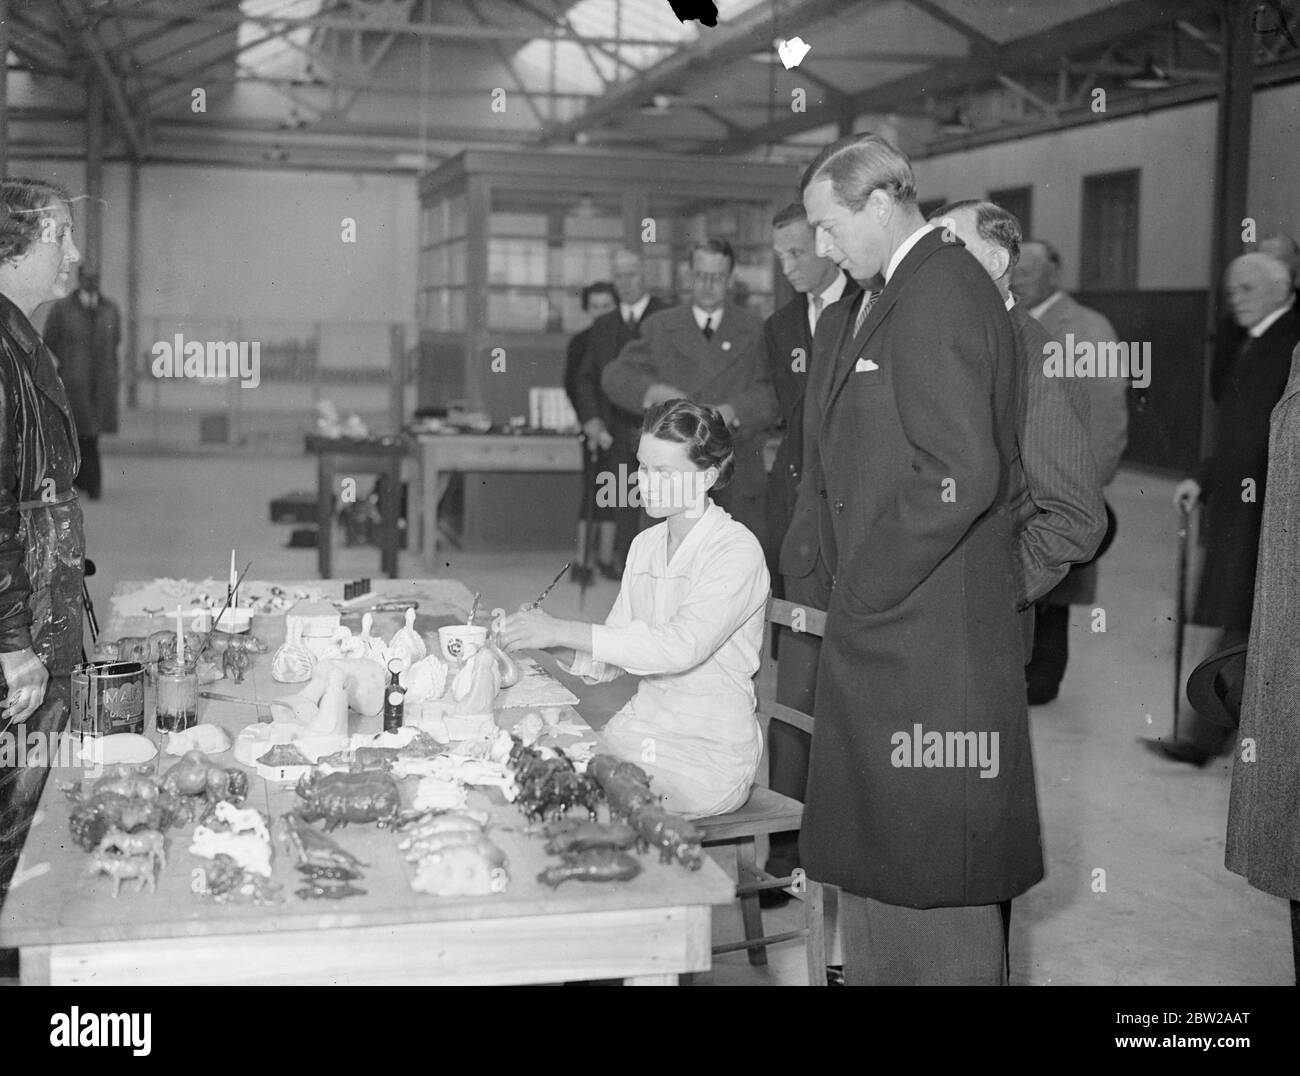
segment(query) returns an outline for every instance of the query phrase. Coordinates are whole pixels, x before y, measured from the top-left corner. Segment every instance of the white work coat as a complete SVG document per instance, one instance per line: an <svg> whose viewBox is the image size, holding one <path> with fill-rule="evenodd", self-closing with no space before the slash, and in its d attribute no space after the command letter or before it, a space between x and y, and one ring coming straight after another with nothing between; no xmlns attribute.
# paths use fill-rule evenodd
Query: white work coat
<svg viewBox="0 0 1300 1076"><path fill-rule="evenodd" d="M709 499L703 515L668 561L668 527L665 521L640 533L632 543L619 593L604 625L593 625L593 654L578 654L570 671L591 683L611 680L625 672L643 676L636 694L600 733L605 749L646 769L669 810L691 815L720 815L746 802L763 750L753 680L759 667L765 611L770 582L762 548L752 532Z"/></svg>

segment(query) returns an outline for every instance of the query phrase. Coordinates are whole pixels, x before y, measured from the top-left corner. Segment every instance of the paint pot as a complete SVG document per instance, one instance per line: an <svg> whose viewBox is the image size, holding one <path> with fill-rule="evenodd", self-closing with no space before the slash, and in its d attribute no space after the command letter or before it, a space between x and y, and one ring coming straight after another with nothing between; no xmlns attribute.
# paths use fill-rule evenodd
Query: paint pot
<svg viewBox="0 0 1300 1076"><path fill-rule="evenodd" d="M71 730L75 737L100 737L120 733L144 734L145 668L139 661L101 661L84 663L74 667L71 676Z"/></svg>
<svg viewBox="0 0 1300 1076"><path fill-rule="evenodd" d="M173 660L159 665L155 698L155 726L158 732L170 733L181 732L197 725L197 679L195 662L177 662Z"/></svg>

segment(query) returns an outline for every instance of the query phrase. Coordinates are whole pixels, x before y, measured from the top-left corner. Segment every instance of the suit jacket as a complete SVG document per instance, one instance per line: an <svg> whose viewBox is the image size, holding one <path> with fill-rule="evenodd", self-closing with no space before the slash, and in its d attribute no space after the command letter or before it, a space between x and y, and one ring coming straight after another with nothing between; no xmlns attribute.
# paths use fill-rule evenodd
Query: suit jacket
<svg viewBox="0 0 1300 1076"><path fill-rule="evenodd" d="M1021 373L1020 416L1017 425L1017 459L1026 480L1011 505L1018 530L1017 548L1022 582L1019 603L1027 606L1045 595L1065 576L1070 564L1090 559L1106 531L1105 508L1089 441L1090 396L1079 379L1046 377L1043 364L1045 349L1052 339L1045 329L1017 303L1010 309Z"/></svg>
<svg viewBox="0 0 1300 1076"><path fill-rule="evenodd" d="M1202 490L1205 501L1202 525L1206 548L1205 562L1192 618L1195 624L1248 630L1251 620L1262 516L1268 479L1270 415L1288 383L1292 351L1300 340L1300 307L1292 306L1258 338L1240 337L1231 357L1220 359L1221 395L1215 414L1214 454L1202 463ZM1245 499L1243 481L1254 481L1254 499Z"/></svg>
<svg viewBox="0 0 1300 1076"><path fill-rule="evenodd" d="M121 334L120 314L116 305L101 295L94 310L87 310L75 292L53 304L44 326L43 336L46 344L57 360L59 372L80 436L93 437L103 432L117 432L118 351Z"/></svg>
<svg viewBox="0 0 1300 1076"><path fill-rule="evenodd" d="M932 229L902 258L857 335L847 317L837 344L827 406L818 434L815 480L823 491L820 543L834 580L819 668L808 792L800 844L801 862L814 878L890 904L919 908L991 904L1015 897L1040 880L1043 870L1016 601L1018 585L1010 500L1017 405L1017 361L1011 324L998 291L977 261ZM977 742L996 763L974 764Z"/></svg>
<svg viewBox="0 0 1300 1076"><path fill-rule="evenodd" d="M1258 572L1249 641L1239 737L1257 745L1254 755L1244 759L1239 751L1234 759L1229 807L1225 863L1229 869L1245 876L1254 887L1279 897L1300 901L1300 845L1295 841L1296 805L1300 800L1300 714L1294 702L1300 695L1300 664L1295 661L1295 641L1300 635L1300 577L1295 570L1296 535L1300 532L1300 346L1292 354L1290 380L1272 413L1267 465L1267 485L1258 555Z"/></svg>
<svg viewBox="0 0 1300 1076"><path fill-rule="evenodd" d="M1127 442L1127 402L1129 383L1126 378L1078 378L1086 388L1090 403L1090 439L1098 481L1103 488L1109 485L1118 470ZM1078 303L1066 293L1042 313L1039 320L1052 338L1065 346L1067 334L1072 334L1075 341L1110 342L1118 339L1112 324L1102 314ZM1090 604L1096 600L1097 563L1073 566L1066 577L1043 599L1051 604Z"/></svg>
<svg viewBox="0 0 1300 1076"><path fill-rule="evenodd" d="M573 398L580 425L595 417L601 418L613 433L616 427L634 427L639 432L642 411L641 407L629 410L617 408L610 400L601 386L602 375L606 367L616 359L624 346L638 335L641 326L653 314L669 308L668 304L652 295L635 330L626 324L619 308L597 318L587 330L585 356L575 372Z"/></svg>
<svg viewBox="0 0 1300 1076"><path fill-rule="evenodd" d="M781 439L768 477L767 494L767 548L770 570L775 574L779 565L779 553L794 511L803 472L804 401L811 370L814 363L812 331L809 327L807 295L800 293L769 317L764 324L765 352L777 401ZM849 277L842 297L821 312L819 324L836 304L850 304L861 288Z"/></svg>
<svg viewBox="0 0 1300 1076"><path fill-rule="evenodd" d="M643 320L640 337L627 342L618 358L604 369L602 387L616 406L640 414L645 393L654 382L674 385L698 404L715 406L726 402L734 408L739 426L735 444L736 460L732 481L715 499L761 538L765 527L766 470L762 453L768 434L777 417L777 402L762 349L762 321L751 312L727 305L711 340L706 340L695 321L690 304L668 309Z"/></svg>
<svg viewBox="0 0 1300 1076"><path fill-rule="evenodd" d="M1129 382L1123 378L1080 378L1088 390L1090 405L1090 437L1098 479L1103 487L1109 485L1118 470L1127 442L1128 411L1127 406ZM1076 341L1111 342L1119 339L1109 320L1099 312L1081 305L1067 294L1062 294L1038 319L1051 338L1065 345L1067 334L1072 334Z"/></svg>
<svg viewBox="0 0 1300 1076"><path fill-rule="evenodd" d="M779 569L782 577L804 579L811 578L820 560L823 570L817 576L827 575L815 592L822 596L816 607L825 609L830 601L829 578L820 550L820 512L825 493L820 467L818 435L829 399L836 352L840 345L846 322L855 316L859 298L838 302L827 309L819 320L812 350L824 360L810 365L804 397L802 451L803 470L789 524L780 548Z"/></svg>

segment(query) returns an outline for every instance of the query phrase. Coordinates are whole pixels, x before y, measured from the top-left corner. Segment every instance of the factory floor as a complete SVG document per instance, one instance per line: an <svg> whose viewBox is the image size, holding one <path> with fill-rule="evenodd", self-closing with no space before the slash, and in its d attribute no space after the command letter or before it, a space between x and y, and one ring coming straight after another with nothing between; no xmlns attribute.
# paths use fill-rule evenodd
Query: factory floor
<svg viewBox="0 0 1300 1076"><path fill-rule="evenodd" d="M1199 770L1162 760L1142 748L1138 738L1167 735L1170 727L1176 527L1169 480L1125 471L1107 493L1120 521L1117 539L1102 565L1098 607L1105 611L1105 632L1089 630L1097 618L1089 608L1073 610L1070 666L1058 701L1031 711L1047 878L1014 904L1011 958L1014 984L1288 985L1294 982L1286 902L1258 892L1222 866L1230 765L1221 761ZM114 454L105 458L105 497L85 504L89 553L100 569L89 585L102 622L107 622L111 587L116 580L225 574L232 545L258 578L314 579L315 550L286 548L289 527L268 524L268 501L289 490L315 488L314 462L308 458ZM487 607L515 605L535 594L567 557L564 549L520 553L446 552L438 571L481 591ZM801 944L794 942L772 947L767 967L752 968L742 953L723 956L696 983L723 985L795 985L806 981ZM379 576L377 549L336 549L336 576ZM602 581L586 597L585 616L602 619L614 596L614 584ZM578 587L567 583L556 588L547 607L559 616L578 613ZM718 942L741 937L739 910L717 909L713 925ZM797 901L764 917L773 933L799 925L803 906ZM1204 632L1190 631L1185 670L1210 646ZM401 575L420 575L415 558L403 554ZM759 690L771 690L772 670L764 668Z"/></svg>

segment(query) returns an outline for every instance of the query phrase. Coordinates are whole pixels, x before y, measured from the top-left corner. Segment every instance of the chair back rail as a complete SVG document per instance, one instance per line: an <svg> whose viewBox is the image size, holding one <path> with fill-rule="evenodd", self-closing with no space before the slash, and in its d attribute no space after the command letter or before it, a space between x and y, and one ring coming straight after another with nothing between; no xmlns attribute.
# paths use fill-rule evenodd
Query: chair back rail
<svg viewBox="0 0 1300 1076"><path fill-rule="evenodd" d="M826 612L814 607L776 598L769 598L766 617L771 624L783 626L795 631L807 632L821 638L825 636Z"/></svg>

